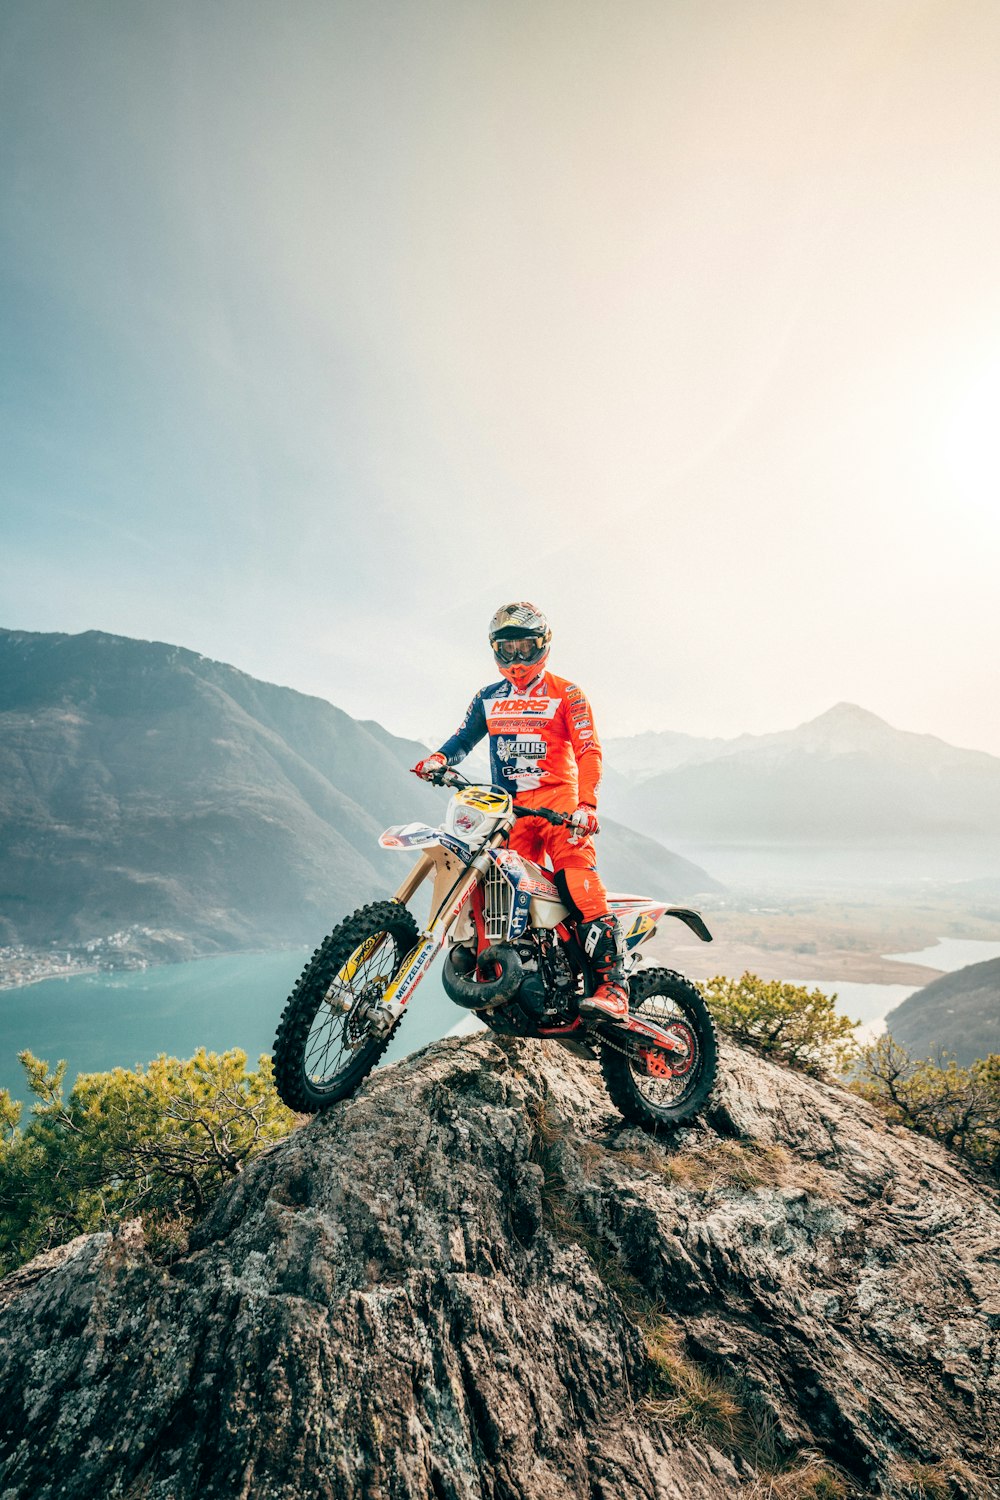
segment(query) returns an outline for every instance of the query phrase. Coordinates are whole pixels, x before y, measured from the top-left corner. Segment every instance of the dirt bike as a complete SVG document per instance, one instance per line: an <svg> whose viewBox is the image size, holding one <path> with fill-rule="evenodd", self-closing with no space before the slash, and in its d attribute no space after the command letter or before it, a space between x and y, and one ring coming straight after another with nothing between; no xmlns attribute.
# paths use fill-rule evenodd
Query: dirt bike
<svg viewBox="0 0 1000 1500"><path fill-rule="evenodd" d="M549 872L506 847L517 817L529 816L570 825L570 817L550 809L518 807L505 790L471 783L448 767L425 778L454 790L442 826L413 823L388 828L378 841L384 848L419 851L419 858L393 899L366 904L340 924L314 953L287 1002L277 1030L273 1057L276 1086L286 1105L299 1112L316 1113L349 1096L378 1062L414 993L442 948L446 948L441 982L455 1004L473 1012L497 1034L552 1039L579 1056L600 1062L608 1094L624 1118L649 1130L677 1126L700 1109L714 1084L717 1051L714 1025L698 988L672 969L641 966L637 950L652 937L664 915L681 920L705 942L712 937L698 912L635 896L609 896L610 908L619 920L631 995L627 1020L581 1020L579 998L593 993L593 980L569 910ZM422 931L407 906L426 880L433 880L428 923Z"/></svg>

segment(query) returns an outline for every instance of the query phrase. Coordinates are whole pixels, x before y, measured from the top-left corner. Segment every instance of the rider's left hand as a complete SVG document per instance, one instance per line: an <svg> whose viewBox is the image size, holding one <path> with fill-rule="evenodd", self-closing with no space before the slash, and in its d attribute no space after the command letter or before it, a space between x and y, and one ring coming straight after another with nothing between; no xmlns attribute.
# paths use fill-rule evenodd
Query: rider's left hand
<svg viewBox="0 0 1000 1500"><path fill-rule="evenodd" d="M600 827L595 808L587 804L580 803L570 818L571 823L582 835L589 837L599 833Z"/></svg>

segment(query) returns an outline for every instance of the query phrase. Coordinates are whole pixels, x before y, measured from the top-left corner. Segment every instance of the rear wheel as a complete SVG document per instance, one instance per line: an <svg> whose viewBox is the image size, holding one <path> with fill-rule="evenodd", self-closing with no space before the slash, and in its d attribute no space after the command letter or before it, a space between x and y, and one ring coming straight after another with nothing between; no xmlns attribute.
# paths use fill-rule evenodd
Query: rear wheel
<svg viewBox="0 0 1000 1500"><path fill-rule="evenodd" d="M400 904L389 901L368 904L343 921L321 944L300 977L282 1013L275 1040L273 1060L276 1089L287 1107L300 1112L317 1113L351 1094L372 1069L386 1049L393 1028L382 1030L380 1010L384 993L418 940L418 929L412 915Z"/></svg>
<svg viewBox="0 0 1000 1500"><path fill-rule="evenodd" d="M617 1033L614 1048L606 1041L601 1048L601 1064L606 1087L615 1106L628 1121L651 1131L672 1129L686 1122L703 1106L716 1080L717 1046L714 1023L698 987L675 972L663 969L644 969L630 980L630 1012L667 1030L683 1049L673 1053L643 1044L640 1039Z"/></svg>

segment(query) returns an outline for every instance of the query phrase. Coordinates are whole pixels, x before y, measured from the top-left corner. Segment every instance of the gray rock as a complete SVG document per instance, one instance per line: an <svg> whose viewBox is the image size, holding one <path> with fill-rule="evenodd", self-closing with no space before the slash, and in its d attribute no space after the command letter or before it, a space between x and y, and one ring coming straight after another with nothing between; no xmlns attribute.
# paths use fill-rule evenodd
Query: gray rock
<svg viewBox="0 0 1000 1500"><path fill-rule="evenodd" d="M610 1110L595 1067L552 1047L479 1037L443 1042L374 1076L357 1097L307 1125L251 1165L194 1233L188 1253L166 1265L146 1250L140 1224L77 1241L0 1284L0 1495L3 1499L286 1500L584 1500L711 1500L769 1492L763 1471L823 1456L854 1495L914 1495L911 1466L961 1458L951 1493L996 1497L1000 1215L996 1196L931 1143L888 1127L872 1109L842 1090L723 1047L721 1087L704 1123L667 1142L627 1129ZM664 1387L651 1352L659 1340L707 1390L707 1416ZM743 1409L729 1429L711 1418L720 1391Z"/></svg>

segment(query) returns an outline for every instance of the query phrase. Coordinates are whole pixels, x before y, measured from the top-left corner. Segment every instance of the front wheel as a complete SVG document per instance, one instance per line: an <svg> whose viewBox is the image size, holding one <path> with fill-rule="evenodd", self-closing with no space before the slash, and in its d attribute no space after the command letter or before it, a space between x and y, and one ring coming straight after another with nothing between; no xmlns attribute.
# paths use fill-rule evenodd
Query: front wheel
<svg viewBox="0 0 1000 1500"><path fill-rule="evenodd" d="M650 1131L672 1129L686 1122L703 1106L716 1080L717 1044L714 1023L698 987L675 972L663 969L644 969L630 979L630 1011L667 1030L683 1045L683 1051L669 1052L643 1044L638 1037L616 1039L614 1048L607 1041L601 1047L601 1062L605 1085L614 1104L627 1121Z"/></svg>
<svg viewBox="0 0 1000 1500"><path fill-rule="evenodd" d="M276 1088L285 1105L300 1113L318 1113L351 1094L373 1068L387 1047L391 1032L380 1029L382 996L419 939L416 923L406 908L393 901L366 904L343 922L321 944L299 978L281 1016L274 1044L273 1064Z"/></svg>

